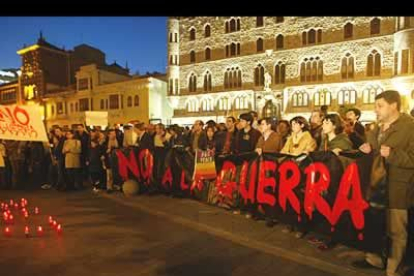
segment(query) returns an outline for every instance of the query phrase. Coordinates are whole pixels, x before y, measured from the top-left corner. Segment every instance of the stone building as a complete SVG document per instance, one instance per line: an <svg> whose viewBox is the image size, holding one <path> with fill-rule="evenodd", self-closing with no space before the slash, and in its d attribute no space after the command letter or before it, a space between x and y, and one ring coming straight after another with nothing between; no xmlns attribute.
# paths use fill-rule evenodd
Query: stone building
<svg viewBox="0 0 414 276"><path fill-rule="evenodd" d="M377 94L386 89L397 89L403 97L403 111L412 110L414 102L414 17L240 17L231 17L171 17L168 21L168 68L167 72L169 100L174 109L173 123L191 124L196 118L224 121L224 117L230 115L236 116L248 110L256 110L260 116L274 116L288 118L297 115L309 116L311 110L327 105L329 111L336 112L342 107L356 106L363 111L362 121L374 120L374 99Z"/></svg>

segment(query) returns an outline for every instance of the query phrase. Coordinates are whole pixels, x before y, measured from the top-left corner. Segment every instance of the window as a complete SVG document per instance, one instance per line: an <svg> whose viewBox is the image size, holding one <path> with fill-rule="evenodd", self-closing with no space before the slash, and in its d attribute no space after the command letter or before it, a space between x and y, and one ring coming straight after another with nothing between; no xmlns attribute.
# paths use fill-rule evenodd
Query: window
<svg viewBox="0 0 414 276"><path fill-rule="evenodd" d="M226 45L226 57L233 56L234 56L240 55L240 43L234 43L234 42L229 45Z"/></svg>
<svg viewBox="0 0 414 276"><path fill-rule="evenodd" d="M307 43L307 34L308 33L304 32L302 34L302 45L306 45Z"/></svg>
<svg viewBox="0 0 414 276"><path fill-rule="evenodd" d="M348 22L349 23L345 24L344 29L344 37L345 39L350 38L353 36L353 24Z"/></svg>
<svg viewBox="0 0 414 276"><path fill-rule="evenodd" d="M174 33L175 42L178 42L178 33Z"/></svg>
<svg viewBox="0 0 414 276"><path fill-rule="evenodd" d="M173 55L170 55L170 60L169 58L170 64L171 65L175 64L173 62Z"/></svg>
<svg viewBox="0 0 414 276"><path fill-rule="evenodd" d="M169 82L169 93L172 94L173 94L173 79L170 79ZM131 100L131 106L132 104L132 98Z"/></svg>
<svg viewBox="0 0 414 276"><path fill-rule="evenodd" d="M190 40L192 41L196 39L196 32L195 28L192 28L190 31Z"/></svg>
<svg viewBox="0 0 414 276"><path fill-rule="evenodd" d="M170 43L173 42L173 33L170 33L169 36L169 41Z"/></svg>
<svg viewBox="0 0 414 276"><path fill-rule="evenodd" d="M62 114L64 113L63 104L62 102L59 102L56 104L57 108L57 114Z"/></svg>
<svg viewBox="0 0 414 276"><path fill-rule="evenodd" d="M401 74L407 74L409 70L409 49L404 49L403 51L402 49L401 64Z"/></svg>
<svg viewBox="0 0 414 276"><path fill-rule="evenodd" d="M179 90L178 79L175 79L175 93L178 94Z"/></svg>
<svg viewBox="0 0 414 276"><path fill-rule="evenodd" d="M341 69L341 73L342 79L344 79L345 80L354 78L354 59L349 52L348 52L342 60Z"/></svg>
<svg viewBox="0 0 414 276"><path fill-rule="evenodd" d="M275 84L281 84L285 83L286 67L286 65L281 62L279 62L279 63L275 65L275 75L274 73L275 79Z"/></svg>
<svg viewBox="0 0 414 276"><path fill-rule="evenodd" d="M254 75L254 80L255 86L263 86L264 84L264 67L260 64L255 68Z"/></svg>
<svg viewBox="0 0 414 276"><path fill-rule="evenodd" d="M218 108L221 112L223 110L227 110L231 109L230 102L228 97L223 97L218 100Z"/></svg>
<svg viewBox="0 0 414 276"><path fill-rule="evenodd" d="M257 18L256 16L256 27L263 27L264 25L264 17L262 17L258 16Z"/></svg>
<svg viewBox="0 0 414 276"><path fill-rule="evenodd" d="M366 104L371 104L375 103L375 96L384 91L379 85L368 85L363 91L363 103Z"/></svg>
<svg viewBox="0 0 414 276"><path fill-rule="evenodd" d="M258 39L257 40L256 44L257 48L257 52L262 52L263 50L263 40L264 39L260 38Z"/></svg>
<svg viewBox="0 0 414 276"><path fill-rule="evenodd" d="M276 19L276 23L282 23L284 21L284 17L282 16L277 16Z"/></svg>
<svg viewBox="0 0 414 276"><path fill-rule="evenodd" d="M55 109L54 105L51 105L51 115L54 115L55 113Z"/></svg>
<svg viewBox="0 0 414 276"><path fill-rule="evenodd" d="M78 112L79 110L79 105L77 101L75 104L75 111Z"/></svg>
<svg viewBox="0 0 414 276"><path fill-rule="evenodd" d="M210 60L211 58L211 49L210 48L206 48L205 51L205 60Z"/></svg>
<svg viewBox="0 0 414 276"><path fill-rule="evenodd" d="M190 54L190 61L191 63L195 63L196 62L196 58L195 51L191 51Z"/></svg>
<svg viewBox="0 0 414 276"><path fill-rule="evenodd" d="M293 106L296 107L304 107L308 106L309 101L309 97L307 93L303 91L298 91L292 94L292 98Z"/></svg>
<svg viewBox="0 0 414 276"><path fill-rule="evenodd" d="M371 20L370 25L370 33L371 35L380 34L380 23L381 23L380 19L376 18L375 18Z"/></svg>
<svg viewBox="0 0 414 276"><path fill-rule="evenodd" d="M87 78L81 78L83 79L79 79L78 86L78 90L87 90L88 88L88 83L89 79Z"/></svg>
<svg viewBox="0 0 414 276"><path fill-rule="evenodd" d="M340 105L344 105L351 104L355 105L356 103L356 92L354 88L350 88L349 87L345 88L342 88L338 93L338 98L337 98L339 106Z"/></svg>
<svg viewBox="0 0 414 276"><path fill-rule="evenodd" d="M279 34L276 38L276 49L283 49L284 47L284 39L283 35Z"/></svg>
<svg viewBox="0 0 414 276"><path fill-rule="evenodd" d="M213 109L213 105L211 99L205 99L201 101L201 105L202 111L212 111Z"/></svg>
<svg viewBox="0 0 414 276"><path fill-rule="evenodd" d="M79 99L79 111L88 111L89 109L89 98L81 98L83 99Z"/></svg>
<svg viewBox="0 0 414 276"><path fill-rule="evenodd" d="M225 24L225 33L229 33L230 32L229 23L230 25L229 21L226 21Z"/></svg>
<svg viewBox="0 0 414 276"><path fill-rule="evenodd" d="M212 81L211 74L212 73L208 72L204 75L204 86L203 84L204 91L209 92L212 90Z"/></svg>
<svg viewBox="0 0 414 276"><path fill-rule="evenodd" d="M237 19L236 24L236 30L239 31L240 31L240 27L241 23L240 25L240 19Z"/></svg>
<svg viewBox="0 0 414 276"><path fill-rule="evenodd" d="M127 107L132 107L132 98L133 97L129 96L127 98Z"/></svg>
<svg viewBox="0 0 414 276"><path fill-rule="evenodd" d="M300 67L300 78L301 82L323 81L323 64L322 59L321 61L319 57L314 58L312 57L310 58L305 58Z"/></svg>
<svg viewBox="0 0 414 276"><path fill-rule="evenodd" d="M113 95L109 95L109 109L119 109L119 95L115 94Z"/></svg>
<svg viewBox="0 0 414 276"><path fill-rule="evenodd" d="M233 42L230 46L230 54L231 56L235 56L236 54L236 44L234 43Z"/></svg>
<svg viewBox="0 0 414 276"><path fill-rule="evenodd" d="M134 106L136 106L134 107L139 106L139 97L140 96L136 95L134 97Z"/></svg>
<svg viewBox="0 0 414 276"><path fill-rule="evenodd" d="M322 42L322 29L318 29L317 34L317 42L320 43Z"/></svg>
<svg viewBox="0 0 414 276"><path fill-rule="evenodd" d="M195 74L193 73L192 73L189 79L189 92L196 92L197 88L197 79Z"/></svg>
<svg viewBox="0 0 414 276"><path fill-rule="evenodd" d="M374 50L368 55L367 62L367 76L380 76L381 68L381 55L375 50Z"/></svg>
<svg viewBox="0 0 414 276"><path fill-rule="evenodd" d="M100 109L103 110L105 109L105 103L104 99L101 99L100 102Z"/></svg>
<svg viewBox="0 0 414 276"><path fill-rule="evenodd" d="M245 94L244 96L240 96L236 98L235 97L234 103L235 109L240 110L245 109L249 109L249 101L247 96Z"/></svg>
<svg viewBox="0 0 414 276"><path fill-rule="evenodd" d="M224 82L224 88L228 89L229 88L241 88L242 86L242 77L241 70L237 67L231 67L233 68L228 68L226 72L225 71Z"/></svg>
<svg viewBox="0 0 414 276"><path fill-rule="evenodd" d="M206 25L205 28L204 32L205 36L206 37L210 37L211 35L211 29L210 25Z"/></svg>
<svg viewBox="0 0 414 276"><path fill-rule="evenodd" d="M188 112L197 112L198 110L197 102L196 100L192 100L187 103L187 108Z"/></svg>
<svg viewBox="0 0 414 276"><path fill-rule="evenodd" d="M329 106L331 102L331 93L326 89L320 89L322 90L318 90L314 95L314 105L316 106L320 106L325 105Z"/></svg>
<svg viewBox="0 0 414 276"><path fill-rule="evenodd" d="M105 105L107 110L109 109L109 101L107 98L105 101Z"/></svg>
<svg viewBox="0 0 414 276"><path fill-rule="evenodd" d="M73 103L70 103L70 112L73 113L74 111L74 107Z"/></svg>
<svg viewBox="0 0 414 276"><path fill-rule="evenodd" d="M313 29L311 29L308 33L308 44L314 44L316 41L316 31Z"/></svg>

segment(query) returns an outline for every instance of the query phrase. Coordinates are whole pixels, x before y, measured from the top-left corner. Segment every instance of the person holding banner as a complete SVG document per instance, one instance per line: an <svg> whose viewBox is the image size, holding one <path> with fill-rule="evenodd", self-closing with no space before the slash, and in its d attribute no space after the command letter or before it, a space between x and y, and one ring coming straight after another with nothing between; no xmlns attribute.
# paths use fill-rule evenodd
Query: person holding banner
<svg viewBox="0 0 414 276"><path fill-rule="evenodd" d="M344 126L341 119L339 115L335 114L329 114L324 118L322 127L323 133L323 137L319 149L321 151L326 151L330 150L337 155L342 151L352 150L353 146L347 135L344 132Z"/></svg>
<svg viewBox="0 0 414 276"><path fill-rule="evenodd" d="M378 94L375 98L375 111L379 123L375 125L374 129L367 133L367 142L361 145L360 150L367 154L379 155L384 159L387 176L388 206L386 214L387 218L387 234L390 242L387 256L381 256L367 252L364 260L355 262L353 265L358 268L373 268L386 269L386 276L397 276L404 275L404 260L408 237L408 210L414 206L414 119L409 115L400 112L401 106L401 99L399 91L389 90Z"/></svg>
<svg viewBox="0 0 414 276"><path fill-rule="evenodd" d="M297 116L290 120L291 127L292 133L281 151L281 153L297 156L301 154L307 154L315 150L317 146L316 141L312 137L309 131L309 125L305 118L301 116Z"/></svg>

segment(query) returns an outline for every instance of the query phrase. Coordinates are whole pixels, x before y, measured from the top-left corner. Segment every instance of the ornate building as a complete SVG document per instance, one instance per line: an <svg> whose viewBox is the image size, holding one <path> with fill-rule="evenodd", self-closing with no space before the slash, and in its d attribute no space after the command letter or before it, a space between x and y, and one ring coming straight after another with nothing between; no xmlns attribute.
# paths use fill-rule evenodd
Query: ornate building
<svg viewBox="0 0 414 276"><path fill-rule="evenodd" d="M414 17L235 17L171 17L168 21L168 92L170 102L174 109L173 123L191 124L196 118L224 121L224 116L232 115L236 116L248 110L256 110L260 116L275 116L289 118L299 114L307 117L313 109L317 109L326 104L331 112L339 111L340 107L356 106L363 111L362 121L374 120L374 99L377 94L386 89L396 89L403 95L403 111L411 110L414 104Z"/></svg>
<svg viewBox="0 0 414 276"><path fill-rule="evenodd" d="M85 122L85 111L108 111L108 121L110 125L137 120L144 122L162 122L169 125L172 114L172 110L167 100L167 86L165 74L154 73L141 76L133 76L129 74L129 69L115 63L107 65L105 59L105 53L95 48L85 44L77 46L72 50L61 49L47 42L41 34L36 44L24 48L16 52L22 57L21 75L16 82L0 85L0 104L39 104L42 110L40 115L45 121L45 125L49 128L55 125L68 126Z"/></svg>

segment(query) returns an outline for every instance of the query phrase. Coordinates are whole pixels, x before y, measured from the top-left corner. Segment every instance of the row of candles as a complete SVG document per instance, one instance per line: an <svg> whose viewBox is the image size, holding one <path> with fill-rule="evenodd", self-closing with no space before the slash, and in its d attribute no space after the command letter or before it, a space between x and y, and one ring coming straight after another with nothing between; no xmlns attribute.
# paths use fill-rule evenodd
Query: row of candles
<svg viewBox="0 0 414 276"><path fill-rule="evenodd" d="M21 211L25 219L29 219L29 213L26 208L28 205L28 201L22 197L20 205L16 202L16 203L10 198L10 205L6 204L8 203L1 202L1 211L3 211L3 219L6 224L13 224L14 220L14 217L11 211L9 206L14 206L15 209L21 208ZM58 224L56 220L54 220L52 216L48 216L48 222L51 227L56 230L57 233L60 234L62 233L62 228L61 224ZM4 235L9 238L12 234L11 227L6 226L4 230ZM37 226L36 230L39 237L43 236L44 231L42 226ZM26 237L30 237L30 230L29 226L24 226L24 233ZM41 213L38 207L34 207L34 214L37 215Z"/></svg>

